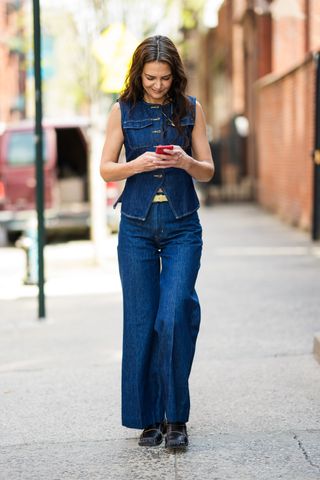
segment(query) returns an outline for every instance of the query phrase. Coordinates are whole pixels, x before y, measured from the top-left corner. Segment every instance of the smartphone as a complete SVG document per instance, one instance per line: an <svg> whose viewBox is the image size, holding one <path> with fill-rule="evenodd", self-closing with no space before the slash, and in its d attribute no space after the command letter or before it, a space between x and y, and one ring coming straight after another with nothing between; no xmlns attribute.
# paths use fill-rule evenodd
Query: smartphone
<svg viewBox="0 0 320 480"><path fill-rule="evenodd" d="M159 154L165 154L164 149L173 150L173 145L160 145L156 146L156 153Z"/></svg>

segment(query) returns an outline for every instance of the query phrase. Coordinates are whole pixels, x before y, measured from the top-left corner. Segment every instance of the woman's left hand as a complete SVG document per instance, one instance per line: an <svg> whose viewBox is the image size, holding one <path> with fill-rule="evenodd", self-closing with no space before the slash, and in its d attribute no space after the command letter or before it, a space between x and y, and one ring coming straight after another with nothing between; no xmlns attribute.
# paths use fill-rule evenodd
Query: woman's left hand
<svg viewBox="0 0 320 480"><path fill-rule="evenodd" d="M191 159L189 155L178 145L174 145L172 150L163 149L164 153L165 154L161 154L161 159L157 161L159 168L168 168L172 167L179 168L186 170L189 166Z"/></svg>

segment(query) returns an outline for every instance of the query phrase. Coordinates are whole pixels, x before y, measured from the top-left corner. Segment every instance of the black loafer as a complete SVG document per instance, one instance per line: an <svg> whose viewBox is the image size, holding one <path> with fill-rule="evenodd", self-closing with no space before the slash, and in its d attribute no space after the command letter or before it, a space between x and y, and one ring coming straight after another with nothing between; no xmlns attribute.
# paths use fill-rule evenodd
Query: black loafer
<svg viewBox="0 0 320 480"><path fill-rule="evenodd" d="M150 446L148 447L156 446L161 444L163 440L163 434L165 433L166 427L165 423L163 422L161 423L157 423L150 425L145 428L140 436L139 441L139 445L142 446Z"/></svg>
<svg viewBox="0 0 320 480"><path fill-rule="evenodd" d="M188 446L188 437L186 425L185 423L167 423L167 432L165 442L165 446L168 448L182 448Z"/></svg>

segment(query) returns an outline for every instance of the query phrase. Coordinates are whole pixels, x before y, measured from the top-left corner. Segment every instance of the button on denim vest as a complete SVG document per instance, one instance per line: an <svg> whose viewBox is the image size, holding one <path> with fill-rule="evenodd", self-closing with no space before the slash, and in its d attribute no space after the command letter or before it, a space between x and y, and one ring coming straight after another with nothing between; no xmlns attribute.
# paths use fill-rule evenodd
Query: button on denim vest
<svg viewBox="0 0 320 480"><path fill-rule="evenodd" d="M192 107L188 113L181 119L182 133L175 127L172 120L174 104L170 103L164 105L147 103L141 99L133 108L131 104L119 101L121 112L121 121L124 137L124 143L127 163L147 151L155 151L156 145L180 145L191 156L191 136L195 120L196 98L189 96ZM139 173L127 178L124 190L114 207L120 202L122 202L121 212L128 217L145 220L151 206L153 198L160 187L166 195L174 215L178 219L190 214L199 208L199 201L194 186L193 179L185 170L177 168L168 168L166 169L158 169L148 172Z"/></svg>

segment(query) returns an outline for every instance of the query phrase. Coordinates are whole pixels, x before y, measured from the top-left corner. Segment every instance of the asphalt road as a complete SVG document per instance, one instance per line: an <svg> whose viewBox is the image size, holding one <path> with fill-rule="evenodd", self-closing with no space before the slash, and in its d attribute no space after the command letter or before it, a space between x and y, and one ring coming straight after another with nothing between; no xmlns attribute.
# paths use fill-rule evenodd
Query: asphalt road
<svg viewBox="0 0 320 480"><path fill-rule="evenodd" d="M118 479L215 480L320 480L320 366L312 354L314 334L320 330L320 246L311 243L307 234L287 226L254 205L219 205L201 210L205 247L198 283L198 291L202 306L202 321L190 383L192 405L189 425L190 445L186 452L169 452L162 446L146 449L136 445L140 431L123 428L120 423L121 293L116 261L116 237L107 242L103 266L93 266L93 246L87 241L47 247L47 320L40 322L36 319L37 304L35 287L21 286L24 264L23 252L13 249L0 249L0 480Z"/></svg>

